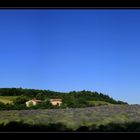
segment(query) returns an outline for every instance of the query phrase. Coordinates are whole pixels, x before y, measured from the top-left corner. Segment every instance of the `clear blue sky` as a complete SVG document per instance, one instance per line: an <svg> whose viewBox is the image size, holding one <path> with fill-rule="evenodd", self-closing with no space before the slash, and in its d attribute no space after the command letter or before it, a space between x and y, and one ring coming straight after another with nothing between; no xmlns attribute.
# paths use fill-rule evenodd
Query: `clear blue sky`
<svg viewBox="0 0 140 140"><path fill-rule="evenodd" d="M57 91L62 91L66 92L74 90L90 90L104 93L118 100L126 101L129 103L140 103L140 10L94 10L73 10L75 9L67 10L39 10L0 10L0 87L20 87L24 88L47 89Z"/></svg>

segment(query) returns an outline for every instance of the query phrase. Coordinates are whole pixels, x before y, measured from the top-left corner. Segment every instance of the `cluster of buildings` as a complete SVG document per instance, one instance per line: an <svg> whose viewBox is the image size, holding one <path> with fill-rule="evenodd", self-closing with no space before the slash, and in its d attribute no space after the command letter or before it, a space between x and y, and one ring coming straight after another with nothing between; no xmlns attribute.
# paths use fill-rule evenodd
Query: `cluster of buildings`
<svg viewBox="0 0 140 140"><path fill-rule="evenodd" d="M31 100L30 100L25 103L27 107L30 107L32 104L34 106L42 102L42 100L33 99ZM62 103L62 99L50 99L50 103L55 106L56 105L60 106Z"/></svg>

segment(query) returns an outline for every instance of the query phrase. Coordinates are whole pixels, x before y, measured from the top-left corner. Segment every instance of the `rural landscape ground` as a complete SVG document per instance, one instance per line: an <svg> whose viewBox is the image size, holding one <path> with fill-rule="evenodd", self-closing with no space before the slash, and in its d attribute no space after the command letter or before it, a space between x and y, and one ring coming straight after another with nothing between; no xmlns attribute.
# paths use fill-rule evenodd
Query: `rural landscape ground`
<svg viewBox="0 0 140 140"><path fill-rule="evenodd" d="M121 101L117 101L110 97L101 93L87 91L83 91L75 92L75 91L68 93L61 93L50 91L41 91L30 89L12 88L14 89L0 89L0 130L1 132L5 131L9 131L13 132L18 131L32 131L59 132L63 131L77 132L117 132L140 132L140 105L134 104L136 105L130 105L127 103ZM35 106L27 107L24 102L36 97L37 99L42 99L43 103L39 104ZM61 106L56 106L48 105L48 98L60 98L64 100Z"/></svg>
<svg viewBox="0 0 140 140"><path fill-rule="evenodd" d="M48 124L60 124L61 127L57 130L55 125L54 125L53 129L48 130L50 131L79 131L86 131L86 128L88 132L94 128L96 130L98 127L107 125L111 123L117 124L121 124L121 126L118 130L115 128L112 129L112 127L104 131L120 131L124 129L124 131L127 131L123 125L123 124L130 123L136 123L136 124L140 123L140 105L114 105L110 106L101 106L84 108L80 108L60 109L47 109L39 110L41 109L35 110L20 110L0 111L0 123L5 125L9 123L10 122L16 122L28 124L32 126L36 126L38 125L46 127ZM8 130L13 131L21 131L19 130L21 129L17 130L15 126ZM135 129L135 131L140 131L140 125ZM133 131L131 127L129 131ZM25 132L26 130L26 126L24 130ZM31 130L35 130L33 129L28 129ZM99 132L101 129L100 127Z"/></svg>

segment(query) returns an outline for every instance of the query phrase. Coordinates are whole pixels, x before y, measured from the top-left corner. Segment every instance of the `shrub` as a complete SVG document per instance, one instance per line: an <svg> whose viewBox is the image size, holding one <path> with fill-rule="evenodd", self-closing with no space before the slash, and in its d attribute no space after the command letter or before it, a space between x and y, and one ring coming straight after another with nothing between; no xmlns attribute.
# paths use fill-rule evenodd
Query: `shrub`
<svg viewBox="0 0 140 140"><path fill-rule="evenodd" d="M22 95L18 97L13 100L13 103L16 104L25 104L26 101L30 100L30 98L28 96Z"/></svg>

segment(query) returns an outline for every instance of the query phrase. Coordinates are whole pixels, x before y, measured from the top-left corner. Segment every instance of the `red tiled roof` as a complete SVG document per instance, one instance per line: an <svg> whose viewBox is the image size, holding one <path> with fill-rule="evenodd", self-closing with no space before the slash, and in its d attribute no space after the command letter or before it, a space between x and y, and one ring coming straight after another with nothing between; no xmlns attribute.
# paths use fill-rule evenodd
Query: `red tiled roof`
<svg viewBox="0 0 140 140"><path fill-rule="evenodd" d="M32 101L37 102L43 102L40 100L32 99Z"/></svg>

